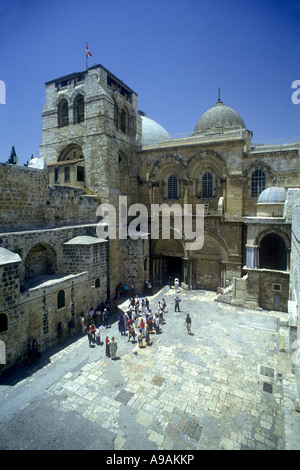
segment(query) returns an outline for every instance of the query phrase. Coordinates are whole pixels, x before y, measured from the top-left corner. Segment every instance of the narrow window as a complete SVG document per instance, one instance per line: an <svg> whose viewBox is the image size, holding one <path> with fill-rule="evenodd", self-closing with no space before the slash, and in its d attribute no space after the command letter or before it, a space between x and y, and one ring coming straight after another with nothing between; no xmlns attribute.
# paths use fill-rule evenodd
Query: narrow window
<svg viewBox="0 0 300 470"><path fill-rule="evenodd" d="M0 333L8 330L8 322L7 315L5 313L1 313L0 316Z"/></svg>
<svg viewBox="0 0 300 470"><path fill-rule="evenodd" d="M114 102L114 123L117 130L118 128L118 117L119 113L118 106L116 102Z"/></svg>
<svg viewBox="0 0 300 470"><path fill-rule="evenodd" d="M68 104L66 100L62 100L59 105L58 110L58 123L59 127L63 127L68 125L69 123Z"/></svg>
<svg viewBox="0 0 300 470"><path fill-rule="evenodd" d="M171 175L168 179L168 199L177 199L178 197L178 181L176 176L175 175Z"/></svg>
<svg viewBox="0 0 300 470"><path fill-rule="evenodd" d="M78 166L77 169L77 181L82 182L84 182L84 167Z"/></svg>
<svg viewBox="0 0 300 470"><path fill-rule="evenodd" d="M65 294L63 290L62 290L58 292L57 299L57 303L58 307L56 308L60 309L64 307L65 305Z"/></svg>
<svg viewBox="0 0 300 470"><path fill-rule="evenodd" d="M99 288L100 286L100 280L98 277L95 281L95 288Z"/></svg>
<svg viewBox="0 0 300 470"><path fill-rule="evenodd" d="M54 171L54 182L57 183L59 182L59 168L55 168Z"/></svg>
<svg viewBox="0 0 300 470"><path fill-rule="evenodd" d="M65 182L66 182L70 181L70 167L65 167Z"/></svg>
<svg viewBox="0 0 300 470"><path fill-rule="evenodd" d="M258 197L261 192L265 189L266 185L266 178L265 174L262 170L258 169L252 174L251 189L251 196L254 197Z"/></svg>
<svg viewBox="0 0 300 470"><path fill-rule="evenodd" d="M213 196L213 178L210 172L206 172L202 177L202 198L212 198Z"/></svg>
<svg viewBox="0 0 300 470"><path fill-rule="evenodd" d="M84 100L83 96L80 95L76 100L75 102L74 109L74 121L75 123L79 123L84 121Z"/></svg>
<svg viewBox="0 0 300 470"><path fill-rule="evenodd" d="M127 112L123 109L121 112L120 121L121 130L125 135L127 132L127 124L128 126L127 119Z"/></svg>

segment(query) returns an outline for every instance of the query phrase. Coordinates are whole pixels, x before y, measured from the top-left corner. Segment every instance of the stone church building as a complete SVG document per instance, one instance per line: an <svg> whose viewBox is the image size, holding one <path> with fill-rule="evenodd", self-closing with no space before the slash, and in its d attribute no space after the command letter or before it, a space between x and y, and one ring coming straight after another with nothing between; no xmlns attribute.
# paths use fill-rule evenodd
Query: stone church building
<svg viewBox="0 0 300 470"><path fill-rule="evenodd" d="M224 292L216 295L216 300L233 304L284 312L295 325L298 317L299 287L296 274L299 252L300 157L300 143L273 145L255 145L252 141L253 133L246 126L241 116L220 99L200 116L191 135L175 139L159 124L138 109L138 94L100 64L81 72L54 79L45 84L45 102L42 112L42 138L39 158L22 167L8 163L0 165L0 203L1 207L0 260L0 339L5 345L5 365L9 366L25 357L29 338L36 337L43 351L57 341L57 324L61 321L66 329L70 318L74 318L76 329L79 329L79 315L104 301L115 297L118 284L135 284L136 291L142 293L145 280L150 279L154 285L164 285L170 276L179 278L184 288L217 290L221 286ZM204 243L201 249L188 251L184 234L179 238L171 215L170 236L165 237L162 229L156 239L141 231L141 237L98 238L97 227L100 220L97 210L100 204L109 204L115 207L117 229L120 196L126 196L128 208L138 203L146 207L150 215L152 205L191 205L194 215L199 204L204 209Z"/></svg>

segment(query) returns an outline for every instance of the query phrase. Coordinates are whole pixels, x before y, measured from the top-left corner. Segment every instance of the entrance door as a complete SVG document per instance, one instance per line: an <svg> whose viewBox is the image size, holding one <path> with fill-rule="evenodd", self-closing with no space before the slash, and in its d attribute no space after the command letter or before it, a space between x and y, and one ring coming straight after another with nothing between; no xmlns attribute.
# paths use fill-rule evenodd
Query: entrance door
<svg viewBox="0 0 300 470"><path fill-rule="evenodd" d="M183 263L181 257L164 256L163 259L163 282L166 283L168 282L169 276L171 276L173 280L177 277L181 283L183 280Z"/></svg>
<svg viewBox="0 0 300 470"><path fill-rule="evenodd" d="M275 294L274 297L274 310L276 311L280 311L280 296L279 294Z"/></svg>

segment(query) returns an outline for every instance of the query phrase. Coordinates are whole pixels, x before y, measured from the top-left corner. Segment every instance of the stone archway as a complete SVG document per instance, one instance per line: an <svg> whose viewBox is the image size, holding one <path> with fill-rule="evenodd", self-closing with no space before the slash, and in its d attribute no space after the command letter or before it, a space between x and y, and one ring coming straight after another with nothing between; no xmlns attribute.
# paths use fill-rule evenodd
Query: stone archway
<svg viewBox="0 0 300 470"><path fill-rule="evenodd" d="M217 290L218 287L225 284L226 274L226 263L228 260L228 251L224 242L219 236L211 232L205 232L204 240L204 244L201 250L193 252L191 262L190 260L191 268L191 284L193 288L198 289Z"/></svg>
<svg viewBox="0 0 300 470"><path fill-rule="evenodd" d="M186 282L185 276L184 265L185 250L182 241L172 238L170 239L166 239L152 240L151 252L152 262L152 280L154 284L158 284L167 283L170 275L173 279L177 276L181 282Z"/></svg>

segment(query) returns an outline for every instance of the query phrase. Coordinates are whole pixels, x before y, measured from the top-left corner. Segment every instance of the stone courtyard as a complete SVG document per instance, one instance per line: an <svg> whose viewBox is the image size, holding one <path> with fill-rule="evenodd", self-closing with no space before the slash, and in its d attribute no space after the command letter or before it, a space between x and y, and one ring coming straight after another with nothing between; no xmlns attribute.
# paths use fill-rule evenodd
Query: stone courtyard
<svg viewBox="0 0 300 470"><path fill-rule="evenodd" d="M77 335L74 339L66 338L64 345L52 347L32 366L17 367L0 377L0 449L98 450L115 451L178 451L191 452L199 450L300 450L300 416L292 364L289 352L289 330L282 312L247 309L215 302L213 292L180 290L181 312L174 312L175 291L167 286L149 298L152 311L156 309L158 300L166 299L167 307L161 334L151 334L151 345L139 348L137 343L132 344L118 332L117 316L111 318L110 328L101 330L101 342L107 335L116 337L118 344L117 359L106 358L104 345L89 347L87 336ZM192 334L187 334L185 322L187 312L192 317ZM126 300L119 308L128 306Z"/></svg>

